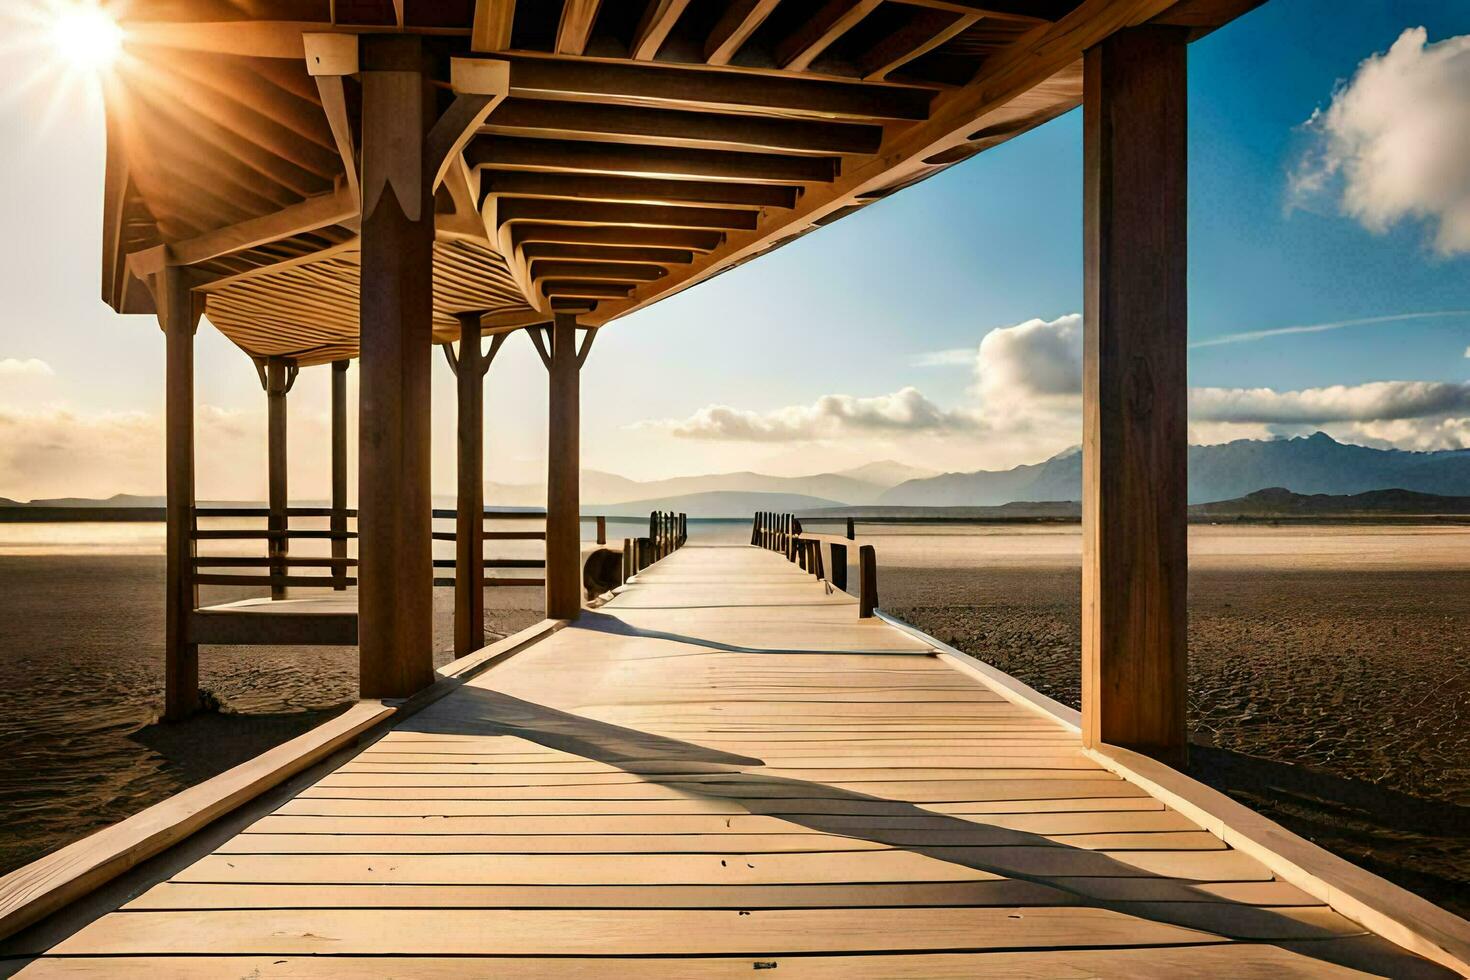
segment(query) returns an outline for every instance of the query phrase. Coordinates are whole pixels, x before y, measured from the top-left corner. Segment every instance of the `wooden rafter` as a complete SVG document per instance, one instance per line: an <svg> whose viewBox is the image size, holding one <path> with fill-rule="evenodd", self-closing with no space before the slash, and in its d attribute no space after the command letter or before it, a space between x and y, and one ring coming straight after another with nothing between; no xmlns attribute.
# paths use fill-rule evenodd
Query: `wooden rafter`
<svg viewBox="0 0 1470 980"><path fill-rule="evenodd" d="M464 155L471 166L511 170L531 170L644 177L669 176L677 178L796 184L833 180L837 163L831 158L733 152L564 141L505 138L478 138L469 144Z"/></svg>
<svg viewBox="0 0 1470 980"><path fill-rule="evenodd" d="M915 60L971 27L982 18L980 13L957 13L941 10L921 10L904 27L885 36L860 56L859 65L865 79L872 81L884 80L894 71Z"/></svg>
<svg viewBox="0 0 1470 980"><path fill-rule="evenodd" d="M879 6L884 0L826 0L796 33L785 39L776 49L776 61L779 66L791 71L803 71L834 42Z"/></svg>
<svg viewBox="0 0 1470 980"><path fill-rule="evenodd" d="M577 200L656 204L660 202L742 207L794 207L799 189L790 186L712 181L675 180L521 171L480 171L480 187L483 195L562 198Z"/></svg>
<svg viewBox="0 0 1470 980"><path fill-rule="evenodd" d="M577 139L698 148L758 150L764 152L830 154L874 152L883 136L880 125L787 119L711 112L670 111L666 109L584 103L511 99L498 107L481 131L485 134Z"/></svg>
<svg viewBox="0 0 1470 980"><path fill-rule="evenodd" d="M646 0L646 5L635 30L630 55L635 60L645 61L652 60L679 18L689 4L689 0Z"/></svg>
<svg viewBox="0 0 1470 980"><path fill-rule="evenodd" d="M497 52L510 47L516 4L516 0L476 0L471 30L471 50L475 52Z"/></svg>
<svg viewBox="0 0 1470 980"><path fill-rule="evenodd" d="M557 54L570 55L581 55L585 50L601 4L601 0L565 0L557 30L554 49Z"/></svg>
<svg viewBox="0 0 1470 980"><path fill-rule="evenodd" d="M780 0L733 0L718 19L705 43L704 52L706 62L711 65L727 65L741 47L775 9Z"/></svg>

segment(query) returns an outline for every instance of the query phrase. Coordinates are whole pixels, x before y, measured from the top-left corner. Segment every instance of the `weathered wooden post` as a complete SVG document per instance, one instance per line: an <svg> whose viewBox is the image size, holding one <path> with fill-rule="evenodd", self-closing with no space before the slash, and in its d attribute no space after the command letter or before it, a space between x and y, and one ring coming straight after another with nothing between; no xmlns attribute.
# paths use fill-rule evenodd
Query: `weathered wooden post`
<svg viewBox="0 0 1470 980"><path fill-rule="evenodd" d="M846 592L848 577L848 559L847 546L833 541L830 546L831 554L831 571L829 580L834 587Z"/></svg>
<svg viewBox="0 0 1470 980"><path fill-rule="evenodd" d="M557 311L551 329L551 349L549 353L550 401L548 441L548 472L546 600L548 618L576 619L581 613L580 448L580 369L595 335L595 331L588 331L582 351L578 352L576 337L578 323L576 313Z"/></svg>
<svg viewBox="0 0 1470 980"><path fill-rule="evenodd" d="M855 523L853 518L849 516L846 520L846 536L848 540L855 540Z"/></svg>
<svg viewBox="0 0 1470 980"><path fill-rule="evenodd" d="M361 695L368 698L407 697L433 681L433 640L430 468L430 374L434 216L431 174L426 174L423 149L433 120L434 94L427 81L427 55L418 36L365 34L360 40L362 103L361 335L359 437L359 647Z"/></svg>
<svg viewBox="0 0 1470 980"><path fill-rule="evenodd" d="M603 545L607 544L606 529L606 519L605 515L598 515L596 519L596 544Z"/></svg>
<svg viewBox="0 0 1470 980"><path fill-rule="evenodd" d="M1186 756L1186 429L1187 227L1186 29L1144 26L1120 30L1084 53L1085 340L1083 370L1083 736L1085 744L1115 743L1181 766Z"/></svg>
<svg viewBox="0 0 1470 980"><path fill-rule="evenodd" d="M871 545L862 545L859 549L859 618L871 618L878 604L877 574L875 548Z"/></svg>
<svg viewBox="0 0 1470 980"><path fill-rule="evenodd" d="M287 397L298 375L297 365L288 358L270 357L258 366L261 382L267 396L268 417L267 436L267 462L268 484L267 553L270 558L269 573L272 579L270 590L273 599L284 598L286 587L280 579L290 573L285 559L289 551L288 488L288 408Z"/></svg>
<svg viewBox="0 0 1470 980"><path fill-rule="evenodd" d="M634 557L633 551L634 547L632 538L624 538L623 545L621 567L621 577L620 584L625 584L635 572L633 565Z"/></svg>
<svg viewBox="0 0 1470 980"><path fill-rule="evenodd" d="M188 619L198 604L193 565L195 555L194 524L194 338L203 304L196 304L188 271L167 265L154 278L154 297L158 318L165 335L166 598L165 643L165 719L181 721L199 708L198 675L198 646L190 640Z"/></svg>
<svg viewBox="0 0 1470 980"><path fill-rule="evenodd" d="M455 612L454 627L456 657L463 657L484 645L484 532L483 379L504 339L504 334L496 335L488 355L482 351L481 312L464 312L457 315L460 328L459 350L457 356L450 345L445 345L446 358L456 376L457 398L457 460Z"/></svg>
<svg viewBox="0 0 1470 980"><path fill-rule="evenodd" d="M344 359L332 362L331 399L331 515L329 519L331 546L333 589L339 591L345 590L348 576L345 562L348 554L347 537L347 448L348 444L346 408L347 394L347 373L350 362Z"/></svg>

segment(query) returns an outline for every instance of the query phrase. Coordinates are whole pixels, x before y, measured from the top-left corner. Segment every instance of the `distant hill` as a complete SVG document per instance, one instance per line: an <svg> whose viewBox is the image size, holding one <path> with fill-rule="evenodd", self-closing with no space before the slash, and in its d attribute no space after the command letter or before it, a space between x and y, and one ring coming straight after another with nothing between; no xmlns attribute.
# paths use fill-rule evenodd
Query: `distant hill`
<svg viewBox="0 0 1470 980"><path fill-rule="evenodd" d="M1470 496L1446 496L1399 489L1376 490L1351 495L1299 494L1278 486L1257 491L1236 499L1195 505L1190 508L1192 515L1223 518L1236 517L1335 517L1401 515L1440 515L1451 516L1470 515Z"/></svg>
<svg viewBox="0 0 1470 980"><path fill-rule="evenodd" d="M1392 488L1449 496L1470 495L1470 450L1423 452L1378 449L1341 443L1320 432L1308 437L1272 440L1246 440L1189 448L1189 498L1192 503L1226 500L1241 497L1265 487L1284 487L1301 494L1354 494ZM1028 464L1008 470L945 474L928 479L906 481L881 495L878 504L899 506L988 506L1014 501L1067 501L1081 498L1081 454L1074 449L1037 464Z"/></svg>
<svg viewBox="0 0 1470 980"><path fill-rule="evenodd" d="M842 472L786 477L743 471L680 477L649 481L638 481L596 470L582 470L581 497L585 503L604 509L612 505L711 492L777 493L818 498L846 504L867 504L876 502L885 491L905 481L935 476L935 472L892 461L880 461ZM535 506L545 504L545 485L486 483L486 500L497 506Z"/></svg>
<svg viewBox="0 0 1470 980"><path fill-rule="evenodd" d="M692 518L749 518L758 511L770 511L783 513L839 506L837 501L811 496L786 493L769 493L738 491L708 491L697 493L624 502L610 505L583 505L582 512L591 514L600 513L610 516L646 516L654 510L681 512Z"/></svg>

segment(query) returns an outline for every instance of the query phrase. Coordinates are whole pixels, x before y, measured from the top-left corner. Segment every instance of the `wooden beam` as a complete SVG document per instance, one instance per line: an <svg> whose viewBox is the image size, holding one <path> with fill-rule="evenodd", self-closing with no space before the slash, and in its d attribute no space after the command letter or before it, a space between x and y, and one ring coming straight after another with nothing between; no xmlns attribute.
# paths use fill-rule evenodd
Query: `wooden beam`
<svg viewBox="0 0 1470 980"><path fill-rule="evenodd" d="M814 59L845 33L878 7L882 0L826 0L798 30L777 45L775 53L777 65L789 71L805 71Z"/></svg>
<svg viewBox="0 0 1470 980"><path fill-rule="evenodd" d="M540 258L563 259L578 259L605 262L653 263L661 265L688 264L694 260L694 253L686 249L650 247L623 247L536 242L522 245L521 252L526 260L531 261Z"/></svg>
<svg viewBox="0 0 1470 980"><path fill-rule="evenodd" d="M705 59L708 64L720 66L729 64L740 48L774 10L781 0L731 0L706 40L704 50Z"/></svg>
<svg viewBox="0 0 1470 980"><path fill-rule="evenodd" d="M363 188L378 200L364 200L360 297L361 351L358 543L360 689L363 697L408 697L434 680L430 459L430 359L432 335L433 202L422 150L431 127L432 95L422 71L424 55L420 38L405 35L363 38Z"/></svg>
<svg viewBox="0 0 1470 980"><path fill-rule="evenodd" d="M466 160L472 167L618 175L636 177L668 177L711 180L730 180L763 183L797 183L833 181L838 161L827 157L788 156L738 152L552 140L480 137L471 142L465 150Z"/></svg>
<svg viewBox="0 0 1470 980"><path fill-rule="evenodd" d="M635 282L650 282L666 276L668 271L659 265L615 262L609 263L569 260L538 260L531 263L531 274L534 279L554 279L592 281Z"/></svg>
<svg viewBox="0 0 1470 980"><path fill-rule="evenodd" d="M977 23L982 17L977 13L956 13L939 10L922 10L916 12L910 21L899 29L884 36L858 59L864 78L871 81L882 81L892 72L940 46Z"/></svg>
<svg viewBox="0 0 1470 980"><path fill-rule="evenodd" d="M1073 5L1066 0L902 0L911 5L946 11L977 14L984 17L1007 20L1031 24L1042 24L1058 21Z"/></svg>
<svg viewBox="0 0 1470 980"><path fill-rule="evenodd" d="M779 185L750 185L716 181L664 180L593 175L546 173L526 171L480 171L482 195L560 198L579 200L653 204L662 203L684 203L739 207L794 207L799 193L798 188Z"/></svg>
<svg viewBox="0 0 1470 980"><path fill-rule="evenodd" d="M358 196L354 190L345 186L331 194L311 198L282 210L173 244L168 247L169 264L188 266L210 261L219 257L325 227L349 222L359 215Z"/></svg>
<svg viewBox="0 0 1470 980"><path fill-rule="evenodd" d="M568 102L510 99L495 110L480 132L492 134L544 138L596 140L637 144L786 153L844 154L875 152L882 138L881 126L806 119L787 119L708 112L672 111L667 109Z"/></svg>
<svg viewBox="0 0 1470 980"><path fill-rule="evenodd" d="M197 587L193 580L195 483L194 456L194 338L200 315L188 271L175 267L163 267L154 278L154 299L165 338L166 361L165 382L166 571L165 622L165 719L179 721L199 710L198 645L188 641L188 617L198 605Z"/></svg>
<svg viewBox="0 0 1470 980"><path fill-rule="evenodd" d="M1085 332L1083 371L1083 736L1085 745L1116 744L1181 767L1186 756L1187 488L1186 29L1140 26L1116 32L1086 51L1084 120Z"/></svg>
<svg viewBox="0 0 1470 980"><path fill-rule="evenodd" d="M516 0L475 0L475 5L471 35L471 50L477 52L496 52L510 47L516 4Z"/></svg>
<svg viewBox="0 0 1470 980"><path fill-rule="evenodd" d="M646 5L634 33L629 55L633 60L648 61L653 59L666 38L688 5L689 0L646 0Z"/></svg>
<svg viewBox="0 0 1470 980"><path fill-rule="evenodd" d="M331 401L331 514L329 528L333 535L331 542L331 558L341 560L347 558L347 511L348 507L347 456L348 443L347 420L347 372L351 363L346 358L332 362ZM334 590L341 591L346 589L346 566L333 565Z"/></svg>
<svg viewBox="0 0 1470 980"><path fill-rule="evenodd" d="M569 201L557 199L502 198L497 207L497 220L502 224L515 221L567 223L592 226L627 225L646 227L700 229L754 229L757 219L756 212L724 208L707 208Z"/></svg>
<svg viewBox="0 0 1470 980"><path fill-rule="evenodd" d="M552 327L548 369L549 390L545 593L547 618L576 620L582 607L579 470L580 387L576 345L577 318L574 314L557 313Z"/></svg>
<svg viewBox="0 0 1470 980"><path fill-rule="evenodd" d="M459 353L455 369L457 386L457 506L456 512L454 637L456 656L462 657L484 646L484 524L483 391L486 360L483 354L479 313L462 313L457 316L460 327Z"/></svg>
<svg viewBox="0 0 1470 980"><path fill-rule="evenodd" d="M591 299L595 300L625 298L633 286L629 284L618 284L603 282L592 282L572 280L546 280L541 283L541 288L548 297L554 296L564 298Z"/></svg>
<svg viewBox="0 0 1470 980"><path fill-rule="evenodd" d="M933 92L925 88L777 75L761 71L569 59L520 53L505 56L512 64L511 97L553 99L609 104L663 106L685 110L705 109L759 115L805 116L828 119L879 120L921 120L927 117Z"/></svg>
<svg viewBox="0 0 1470 980"><path fill-rule="evenodd" d="M531 242L567 244L585 244L615 247L650 247L686 249L697 252L709 252L719 247L724 237L721 233L701 230L673 228L642 228L631 226L600 227L556 224L515 223L511 228L511 240L515 247Z"/></svg>
<svg viewBox="0 0 1470 980"><path fill-rule="evenodd" d="M565 0L558 26L554 47L555 53L563 55L580 55L584 53L599 11L601 0Z"/></svg>

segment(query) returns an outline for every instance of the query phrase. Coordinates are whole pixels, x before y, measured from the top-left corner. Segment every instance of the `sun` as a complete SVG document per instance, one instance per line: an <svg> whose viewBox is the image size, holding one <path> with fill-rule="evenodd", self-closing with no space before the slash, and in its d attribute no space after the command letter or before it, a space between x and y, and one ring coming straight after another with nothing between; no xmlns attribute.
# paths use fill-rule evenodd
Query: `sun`
<svg viewBox="0 0 1470 980"><path fill-rule="evenodd" d="M96 3L82 1L58 6L54 11L54 20L51 26L52 41L59 56L73 69L93 73L103 73L112 67L121 53L124 39L124 31L108 12Z"/></svg>

